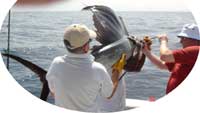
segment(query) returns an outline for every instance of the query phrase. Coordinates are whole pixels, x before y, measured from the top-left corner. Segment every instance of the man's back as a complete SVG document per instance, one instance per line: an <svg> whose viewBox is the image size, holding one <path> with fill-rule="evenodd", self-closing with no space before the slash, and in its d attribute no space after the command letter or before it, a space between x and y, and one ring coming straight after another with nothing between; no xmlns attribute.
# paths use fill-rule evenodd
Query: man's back
<svg viewBox="0 0 200 113"><path fill-rule="evenodd" d="M112 83L110 78L105 68L100 64L96 62L94 62L94 58L90 55L88 54L80 55L72 54L68 54L68 55L60 57L55 58L48 72L47 77L50 87L55 93L55 104L61 107L62 107L75 110L84 111L97 111L99 106L97 100L97 99L99 95L105 96L109 97L112 91Z"/></svg>

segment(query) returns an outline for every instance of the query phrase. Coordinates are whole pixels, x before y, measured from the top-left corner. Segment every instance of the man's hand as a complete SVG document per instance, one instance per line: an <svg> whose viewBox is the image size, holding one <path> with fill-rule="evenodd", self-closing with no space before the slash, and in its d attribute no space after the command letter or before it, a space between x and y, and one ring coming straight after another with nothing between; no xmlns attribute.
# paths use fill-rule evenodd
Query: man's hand
<svg viewBox="0 0 200 113"><path fill-rule="evenodd" d="M143 43L144 43L142 51L146 56L150 51L151 49L152 42L151 38L149 36L145 36L143 39Z"/></svg>
<svg viewBox="0 0 200 113"><path fill-rule="evenodd" d="M168 39L166 34L163 34L155 36L159 39L160 43L164 41L167 42L168 42Z"/></svg>
<svg viewBox="0 0 200 113"><path fill-rule="evenodd" d="M143 39L144 44L145 42L144 48L149 49L147 50L151 50L152 40L149 36L145 36Z"/></svg>

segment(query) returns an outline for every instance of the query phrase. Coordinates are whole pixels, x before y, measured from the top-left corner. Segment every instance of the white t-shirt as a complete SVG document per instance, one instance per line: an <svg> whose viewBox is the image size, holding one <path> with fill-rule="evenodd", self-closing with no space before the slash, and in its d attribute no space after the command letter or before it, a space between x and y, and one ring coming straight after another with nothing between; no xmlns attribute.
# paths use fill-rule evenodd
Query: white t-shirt
<svg viewBox="0 0 200 113"><path fill-rule="evenodd" d="M47 78L50 90L55 93L55 104L61 107L63 107L69 109L87 112L96 112L100 110L99 105L99 100L98 102L99 95L103 96L104 97L108 97L110 96L112 92L113 86L110 76L107 71L105 67L101 64L94 61L94 57L92 55L88 54L83 54L79 55L77 54L67 53L67 55L58 57L55 58L52 63L48 71L46 78Z"/></svg>

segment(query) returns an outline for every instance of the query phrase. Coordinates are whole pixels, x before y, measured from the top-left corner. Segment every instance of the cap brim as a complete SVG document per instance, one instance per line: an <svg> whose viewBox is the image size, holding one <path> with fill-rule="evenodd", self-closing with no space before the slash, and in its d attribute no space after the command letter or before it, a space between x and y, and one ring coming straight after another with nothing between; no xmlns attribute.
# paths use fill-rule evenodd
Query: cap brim
<svg viewBox="0 0 200 113"><path fill-rule="evenodd" d="M97 36L96 32L92 30L89 30L89 34L91 39L95 39Z"/></svg>
<svg viewBox="0 0 200 113"><path fill-rule="evenodd" d="M180 33L177 35L178 38L187 37L189 36L184 33Z"/></svg>

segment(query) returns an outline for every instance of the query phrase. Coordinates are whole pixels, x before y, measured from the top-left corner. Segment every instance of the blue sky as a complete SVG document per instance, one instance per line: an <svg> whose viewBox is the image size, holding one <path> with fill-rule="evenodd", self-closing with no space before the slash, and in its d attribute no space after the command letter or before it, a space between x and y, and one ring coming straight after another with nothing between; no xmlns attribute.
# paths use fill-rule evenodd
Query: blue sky
<svg viewBox="0 0 200 113"><path fill-rule="evenodd" d="M35 9L28 7L24 7L24 9L29 10L40 10L59 11L76 11L81 9L86 5L92 5L97 4L102 5L106 5L118 11L189 11L184 3L184 0L65 0L65 1L61 3L51 4L51 5L34 8ZM18 10L20 9L18 8L17 8Z"/></svg>

